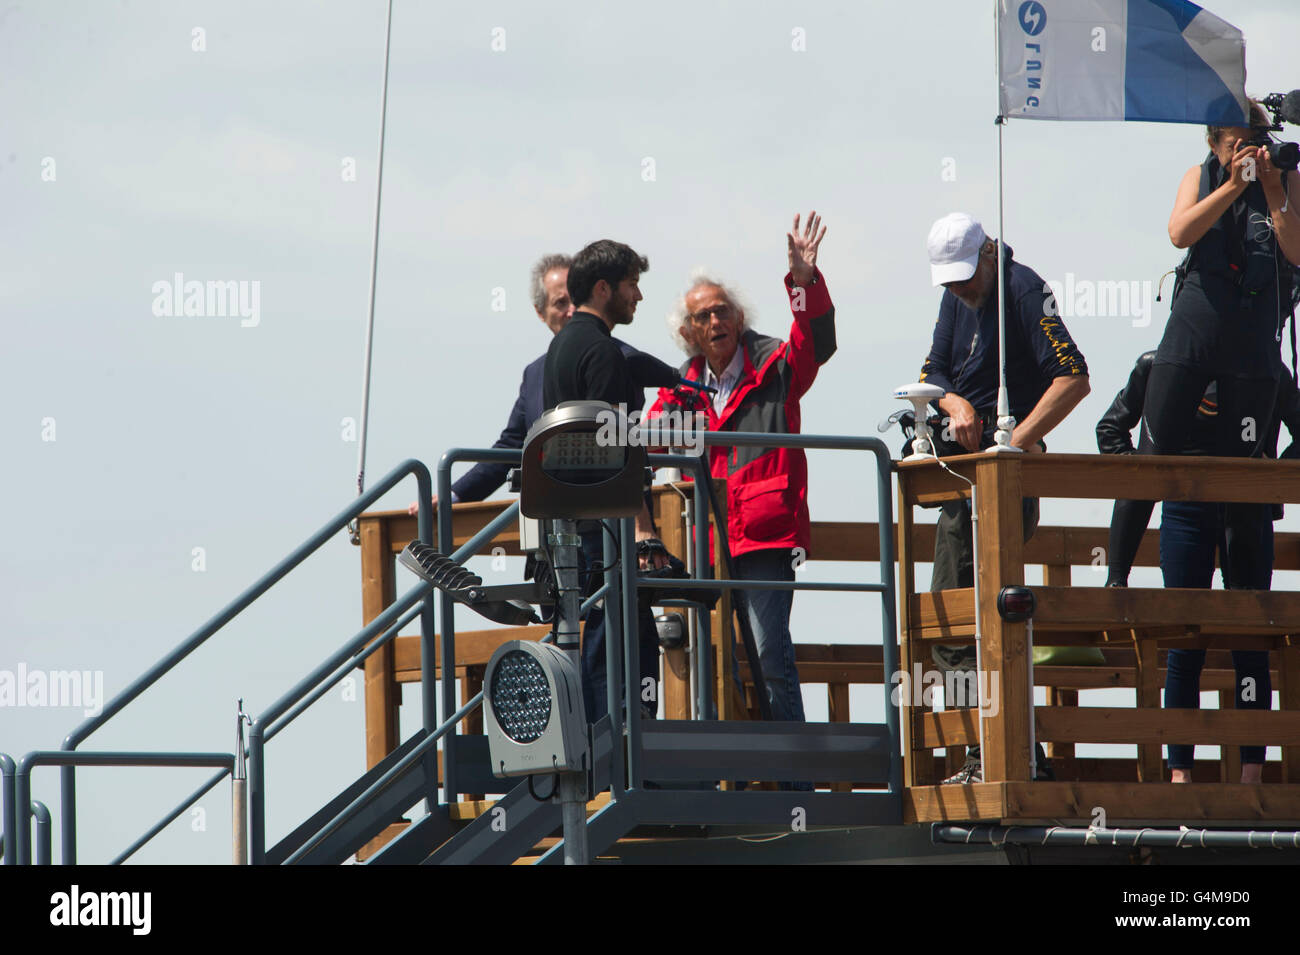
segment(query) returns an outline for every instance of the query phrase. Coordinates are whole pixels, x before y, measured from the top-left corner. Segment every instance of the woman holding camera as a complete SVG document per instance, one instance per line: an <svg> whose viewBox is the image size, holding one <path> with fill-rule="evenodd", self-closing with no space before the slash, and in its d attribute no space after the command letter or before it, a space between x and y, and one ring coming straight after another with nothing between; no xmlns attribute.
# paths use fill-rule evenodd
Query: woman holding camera
<svg viewBox="0 0 1300 955"><path fill-rule="evenodd" d="M1167 325L1152 367L1147 390L1144 425L1156 454L1180 454L1190 445L1198 407L1209 383L1218 382L1217 455L1258 457L1270 425L1281 369L1280 345L1284 322L1290 310L1292 267L1300 264L1300 173L1275 166L1266 147L1268 120L1261 105L1251 100L1251 127L1208 127L1209 156L1183 175L1167 230L1174 246L1190 249L1181 267ZM1271 515L1267 506L1166 501L1162 507L1161 564L1165 587L1210 588L1220 534L1225 533L1236 551L1225 563L1225 587L1267 590L1272 578ZM1164 705L1175 708L1197 708L1204 650L1170 650ZM1270 709L1271 693L1267 651L1234 651L1238 708ZM1190 782L1194 750L1191 745L1168 746L1173 782ZM1242 747L1242 783L1260 782L1265 747Z"/></svg>

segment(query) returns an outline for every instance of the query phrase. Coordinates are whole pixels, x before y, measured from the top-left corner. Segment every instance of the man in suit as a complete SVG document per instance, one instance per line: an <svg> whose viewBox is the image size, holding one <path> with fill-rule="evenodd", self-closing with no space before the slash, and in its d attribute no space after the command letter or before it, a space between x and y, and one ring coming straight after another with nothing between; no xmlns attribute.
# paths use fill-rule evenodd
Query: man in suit
<svg viewBox="0 0 1300 955"><path fill-rule="evenodd" d="M531 272L530 284L535 312L554 336L566 325L574 310L567 288L567 279L572 257L562 254L547 254L537 261ZM494 448L521 449L529 429L543 411L543 373L545 358L545 353L524 368L518 395L505 426L494 444ZM452 503L484 500L504 483L511 466L505 463L479 462L452 485ZM412 502L407 511L414 516L418 509L418 502ZM436 493L432 500L436 508L437 498Z"/></svg>

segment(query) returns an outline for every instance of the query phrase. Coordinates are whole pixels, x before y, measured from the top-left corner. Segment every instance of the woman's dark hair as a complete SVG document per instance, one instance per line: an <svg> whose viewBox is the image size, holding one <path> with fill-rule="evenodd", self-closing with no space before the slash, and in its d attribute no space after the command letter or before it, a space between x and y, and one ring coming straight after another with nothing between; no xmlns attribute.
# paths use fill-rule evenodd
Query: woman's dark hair
<svg viewBox="0 0 1300 955"><path fill-rule="evenodd" d="M1248 98L1250 120L1249 125L1253 133L1270 126L1270 120L1262 104L1254 98ZM1210 145L1215 147L1228 129L1239 128L1234 126L1223 126L1207 125L1207 138Z"/></svg>
<svg viewBox="0 0 1300 955"><path fill-rule="evenodd" d="M607 240L599 240L588 245L575 256L569 269L567 284L569 294L575 308L587 303L597 282L604 280L614 287L620 282L648 270L648 260L625 244Z"/></svg>

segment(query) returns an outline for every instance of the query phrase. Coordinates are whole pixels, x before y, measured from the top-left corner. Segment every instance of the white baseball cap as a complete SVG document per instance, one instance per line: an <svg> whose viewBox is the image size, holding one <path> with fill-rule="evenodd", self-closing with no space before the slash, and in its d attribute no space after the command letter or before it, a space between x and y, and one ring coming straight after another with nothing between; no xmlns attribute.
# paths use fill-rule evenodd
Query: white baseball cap
<svg viewBox="0 0 1300 955"><path fill-rule="evenodd" d="M927 242L932 274L932 286L939 286L947 282L958 282L970 280L976 272L980 251L986 239L985 233L980 223L965 213L952 213L936 221L931 228Z"/></svg>

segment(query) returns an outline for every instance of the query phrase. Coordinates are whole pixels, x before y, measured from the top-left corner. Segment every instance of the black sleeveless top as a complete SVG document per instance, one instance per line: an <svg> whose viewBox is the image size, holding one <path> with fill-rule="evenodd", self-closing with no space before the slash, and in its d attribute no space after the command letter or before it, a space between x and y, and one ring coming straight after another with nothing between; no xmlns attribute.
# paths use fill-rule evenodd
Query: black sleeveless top
<svg viewBox="0 0 1300 955"><path fill-rule="evenodd" d="M1284 262L1268 223L1268 210L1261 183L1254 181L1191 249L1180 267L1186 273L1171 305L1171 311L1155 360L1215 374L1276 378L1281 369L1280 342L1283 321L1290 310L1291 270ZM1227 173L1212 152L1202 164L1198 202L1224 183Z"/></svg>

